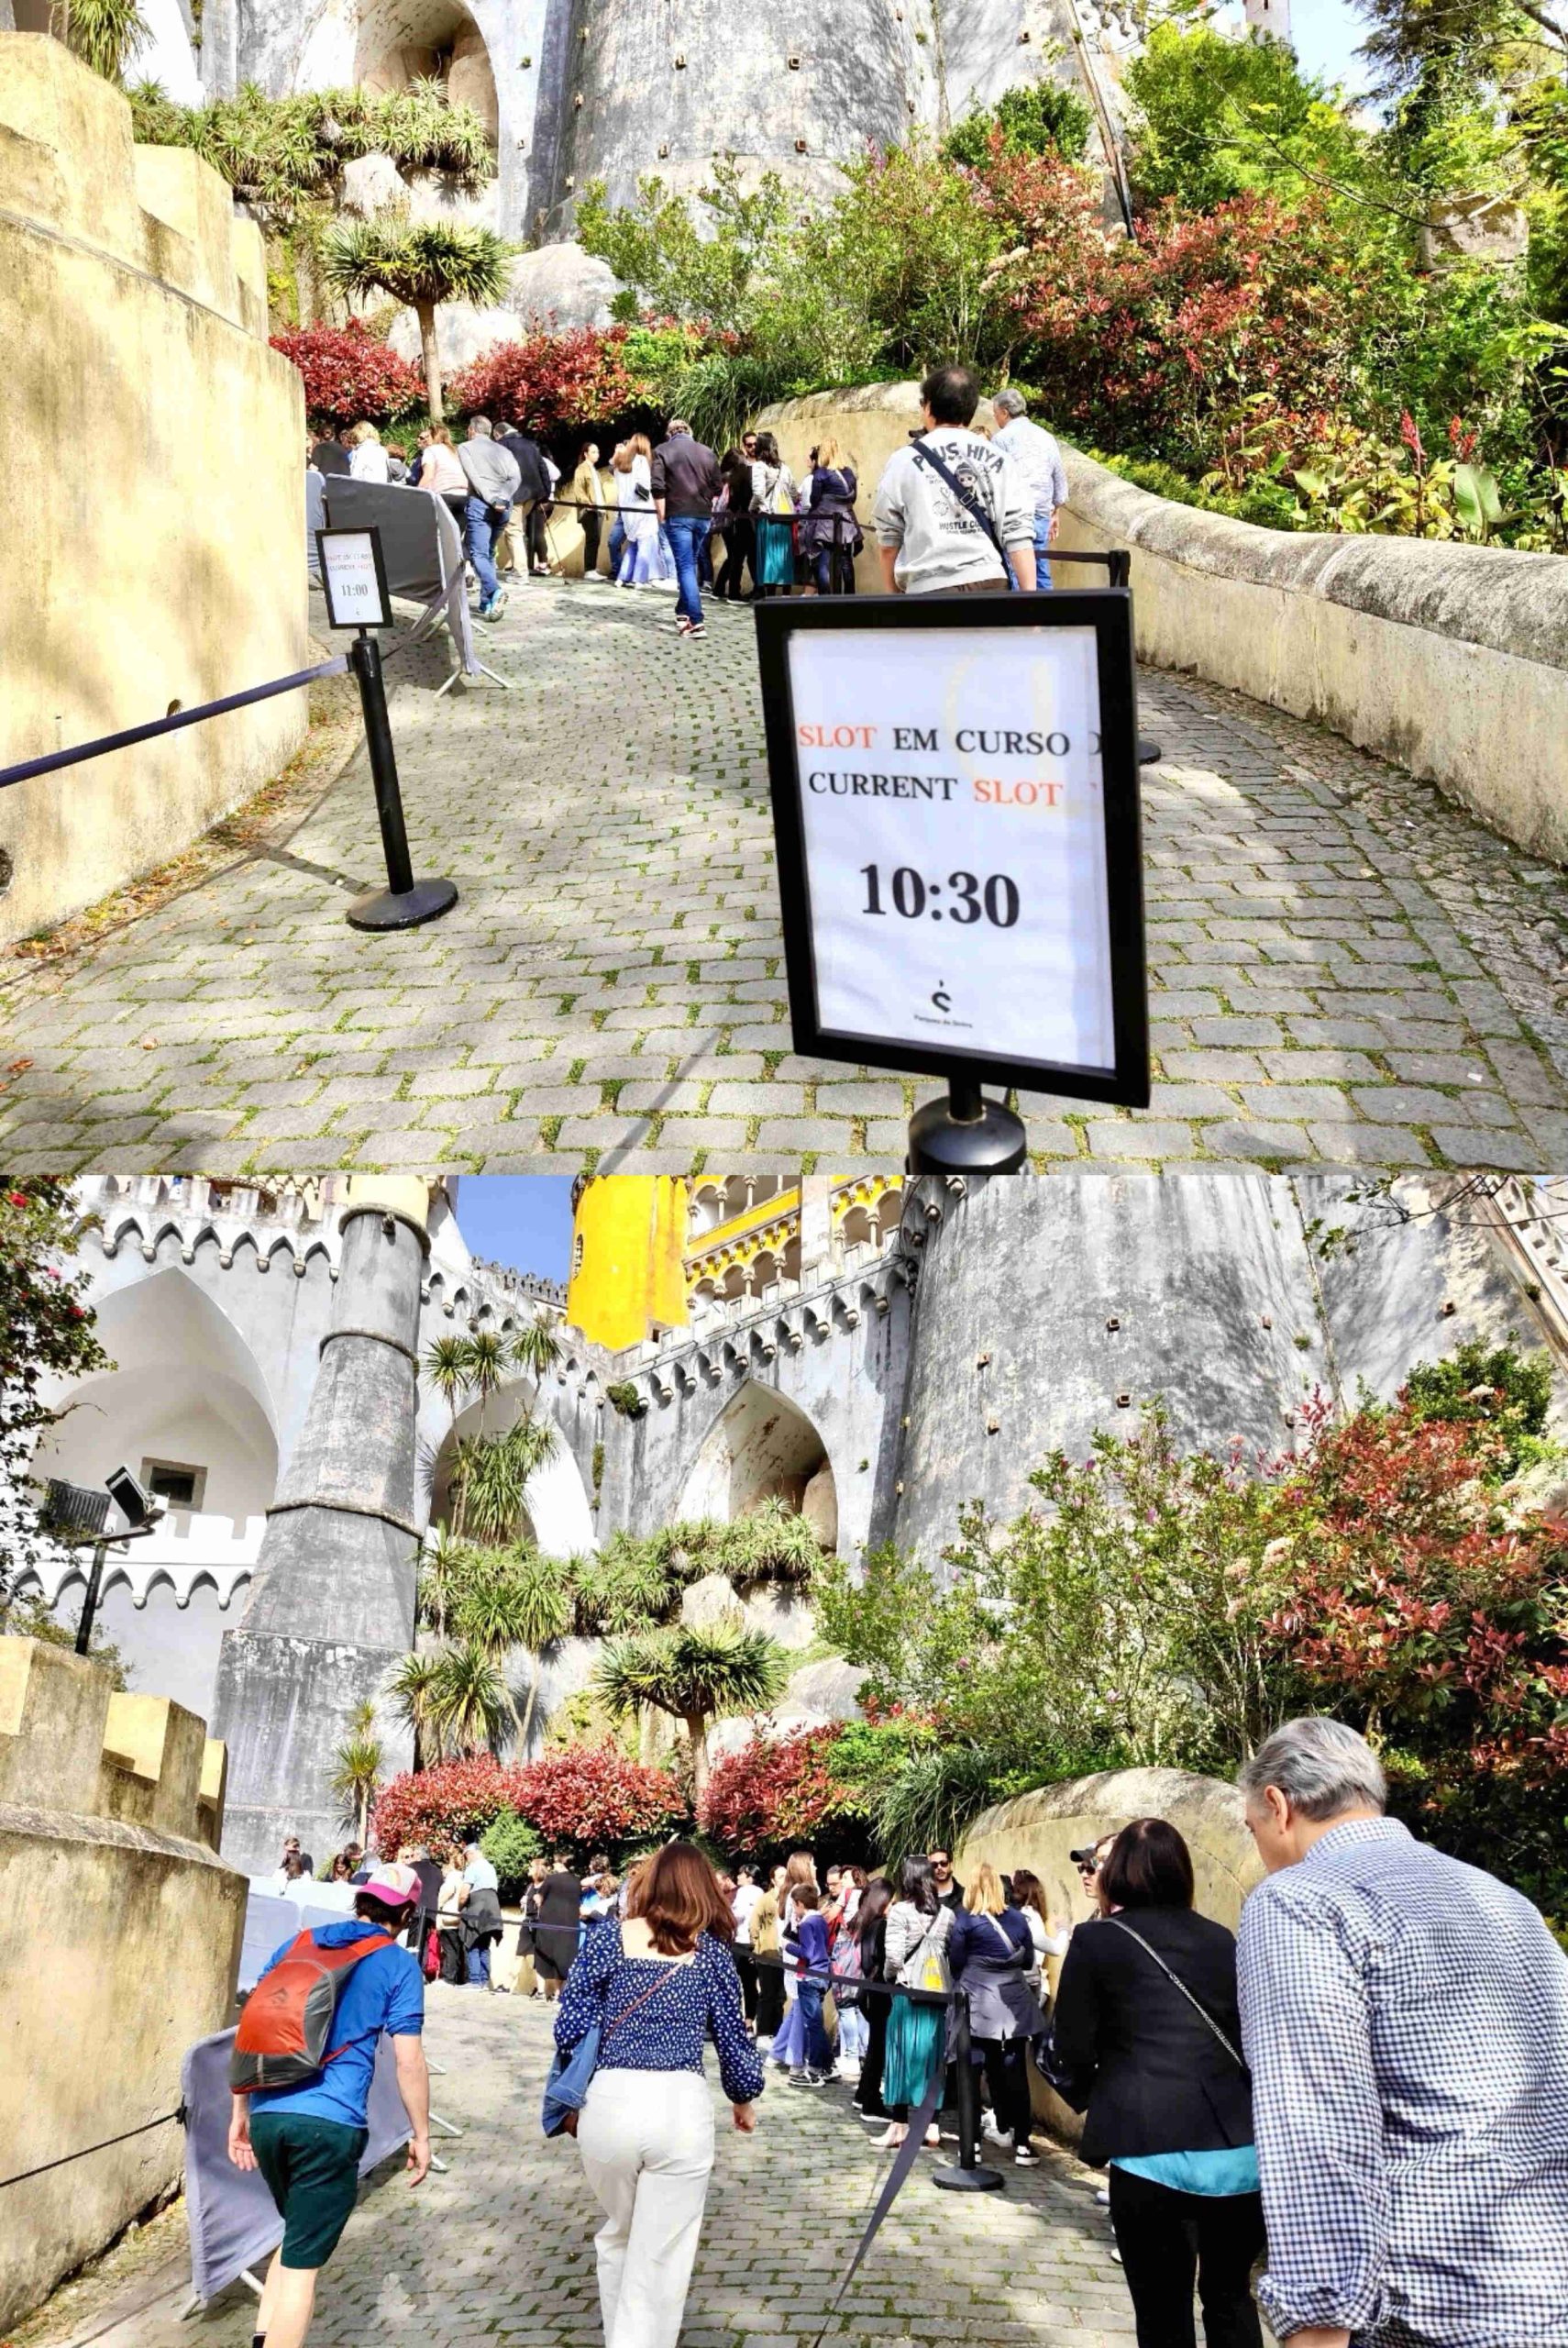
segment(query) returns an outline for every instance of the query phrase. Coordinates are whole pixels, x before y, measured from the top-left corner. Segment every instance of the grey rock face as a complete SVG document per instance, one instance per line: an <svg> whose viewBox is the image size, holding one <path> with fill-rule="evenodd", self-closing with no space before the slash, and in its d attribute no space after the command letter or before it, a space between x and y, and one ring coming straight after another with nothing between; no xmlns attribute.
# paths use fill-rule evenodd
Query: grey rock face
<svg viewBox="0 0 1568 2348"><path fill-rule="evenodd" d="M374 1700L387 1671L413 1640L416 1571L415 1488L416 1346L425 1236L410 1223L368 1206L346 1216L335 1322L326 1335L301 1436L281 1480L243 1623L225 1635L219 1664L214 1729L229 1745L229 1793L223 1855L251 1873L274 1865L284 1833L297 1832L318 1858L345 1831L340 1804L329 1790L336 1754L357 1704ZM381 1737L389 1768L407 1765L406 1738L389 1729Z"/></svg>

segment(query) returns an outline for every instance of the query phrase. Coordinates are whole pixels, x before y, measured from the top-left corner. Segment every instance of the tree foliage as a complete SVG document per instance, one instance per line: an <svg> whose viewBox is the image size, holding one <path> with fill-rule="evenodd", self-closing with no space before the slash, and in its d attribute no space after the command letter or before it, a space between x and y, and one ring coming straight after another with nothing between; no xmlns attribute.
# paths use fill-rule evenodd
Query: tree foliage
<svg viewBox="0 0 1568 2348"><path fill-rule="evenodd" d="M982 167L997 150L1010 154L1054 154L1064 161L1077 162L1085 155L1093 121L1088 108L1072 88L1055 80L1043 79L1020 85L1004 93L991 109L975 108L944 139L941 151L944 160L975 168Z"/></svg>
<svg viewBox="0 0 1568 2348"><path fill-rule="evenodd" d="M441 176L454 191L471 192L495 176L495 150L481 119L470 106L450 100L439 81L417 79L404 88L382 94L342 88L273 99L254 83L201 107L182 106L152 81L130 89L134 135L138 143L188 147L203 156L273 230L293 224L304 209L337 198L346 164L371 153L385 153L406 180L428 172Z"/></svg>
<svg viewBox="0 0 1568 2348"><path fill-rule="evenodd" d="M340 223L328 232L322 248L322 265L327 282L347 298L363 298L381 291L414 312L420 330L430 415L439 421L444 412L442 380L436 336L435 311L454 301L486 308L499 303L509 282L509 264L515 249L488 227L440 219L414 220L401 212L388 212L370 219Z"/></svg>
<svg viewBox="0 0 1568 2348"><path fill-rule="evenodd" d="M529 1764L505 1767L490 1755L450 1761L424 1772L395 1777L381 1791L371 1821L377 1846L384 1852L415 1841L440 1847L480 1838L508 1814L533 1831L545 1851L564 1851L580 1865L600 1850L614 1855L665 1836L688 1815L681 1791L670 1772L644 1767L611 1748L583 1746Z"/></svg>
<svg viewBox="0 0 1568 2348"><path fill-rule="evenodd" d="M342 327L318 325L271 337L271 346L293 362L303 377L306 415L315 426L337 432L362 419L383 425L418 406L425 393L421 373L359 319Z"/></svg>
<svg viewBox="0 0 1568 2348"><path fill-rule="evenodd" d="M21 1574L39 1558L46 1545L36 1525L40 1494L29 1471L38 1439L61 1413L44 1398L51 1381L78 1379L113 1367L99 1342L86 1298L89 1275L68 1268L86 1227L64 1182L27 1177L0 1191L0 1607Z"/></svg>
<svg viewBox="0 0 1568 2348"><path fill-rule="evenodd" d="M613 1714L627 1718L649 1706L679 1720L687 1731L695 1791L700 1800L708 1775L707 1731L715 1719L767 1708L779 1693L788 1672L784 1650L765 1634L727 1620L708 1625L679 1624L630 1636L606 1646L595 1672L595 1689Z"/></svg>

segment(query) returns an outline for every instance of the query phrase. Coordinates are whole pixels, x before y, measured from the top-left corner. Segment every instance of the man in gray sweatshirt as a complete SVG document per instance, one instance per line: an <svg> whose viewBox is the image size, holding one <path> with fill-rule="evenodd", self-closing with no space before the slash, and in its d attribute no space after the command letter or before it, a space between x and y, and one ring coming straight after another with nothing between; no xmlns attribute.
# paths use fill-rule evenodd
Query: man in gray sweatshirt
<svg viewBox="0 0 1568 2348"><path fill-rule="evenodd" d="M966 367L945 366L933 371L920 387L926 430L889 460L878 489L875 518L886 588L908 593L1006 592L1008 565L1021 590L1035 586L1034 497L1007 453L968 427L980 400L977 380Z"/></svg>
<svg viewBox="0 0 1568 2348"><path fill-rule="evenodd" d="M493 559L496 543L508 523L521 478L517 461L509 450L494 442L491 422L481 415L470 418L467 437L458 450L469 486L464 518L464 548L481 585L480 619L497 620L505 607L505 592L501 588Z"/></svg>

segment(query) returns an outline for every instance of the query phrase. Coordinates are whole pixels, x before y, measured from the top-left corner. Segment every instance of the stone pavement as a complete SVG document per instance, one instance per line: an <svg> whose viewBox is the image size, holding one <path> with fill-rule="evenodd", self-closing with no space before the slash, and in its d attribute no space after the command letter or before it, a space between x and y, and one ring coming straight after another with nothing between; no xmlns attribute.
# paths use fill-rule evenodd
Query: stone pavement
<svg viewBox="0 0 1568 2348"><path fill-rule="evenodd" d="M435 696L438 660L411 668L392 707L416 869L458 880L460 908L430 928L377 940L346 928L344 888L380 877L370 783L356 760L296 833L41 970L0 956L0 1163L20 1171L201 1170L218 1175L337 1166L649 1171L801 1160L830 1169L902 1157L909 1109L937 1087L798 1058L790 1048L750 614L720 607L701 647L676 639L667 596L539 581L521 588L484 648L514 687ZM1143 725L1163 742L1165 761L1144 779L1155 1085L1151 1110L1132 1114L1024 1096L1036 1165L1471 1166L1540 1171L1568 1164L1568 920L1562 873L1506 846L1420 784L1315 728L1185 679L1151 673L1143 680Z"/></svg>
<svg viewBox="0 0 1568 2348"><path fill-rule="evenodd" d="M427 2047L449 2075L434 2082L436 2105L468 2132L461 2143L440 2147L450 2171L412 2192L395 2164L365 2191L321 2290L312 2348L588 2348L601 2338L591 2236L600 2220L570 2143L545 2143L536 2120L549 2048L547 2010L539 2003L439 1987L431 1992ZM1003 2192L975 2195L941 2192L929 2180L934 2156L922 2154L828 2335L841 2348L954 2348L954 2343L1039 2342L1043 2348L1132 2348L1132 2315L1092 2173L1054 2149L1029 2173L1008 2168ZM771 2070L755 2137L737 2137L713 2084L720 2145L681 2348L808 2348L887 2170L840 2087L819 2092L778 2085ZM238 2285L196 2320L179 2322L180 2292L95 2334L98 2348L248 2348L255 2300Z"/></svg>

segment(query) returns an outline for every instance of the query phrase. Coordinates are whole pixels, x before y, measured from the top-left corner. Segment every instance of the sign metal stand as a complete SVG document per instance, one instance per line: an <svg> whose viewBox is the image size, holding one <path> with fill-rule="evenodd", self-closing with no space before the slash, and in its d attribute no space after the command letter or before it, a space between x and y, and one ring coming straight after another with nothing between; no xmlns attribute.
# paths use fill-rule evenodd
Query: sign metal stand
<svg viewBox="0 0 1568 2348"><path fill-rule="evenodd" d="M346 656L358 681L388 880L387 889L365 892L351 903L345 915L350 926L368 931L392 931L418 926L445 914L458 902L458 888L449 879L415 880L413 871L388 712L379 641L371 630L393 625L390 596L378 529L343 527L316 532L321 577L331 627L359 631Z"/></svg>
<svg viewBox="0 0 1568 2348"><path fill-rule="evenodd" d="M1026 1161L1026 1128L983 1084L1143 1108L1150 1093L1135 678L1130 593L1122 585L1036 595L775 599L756 607L794 1050L805 1057L947 1077L949 1097L921 1107L910 1127L910 1171L1016 1172Z"/></svg>

